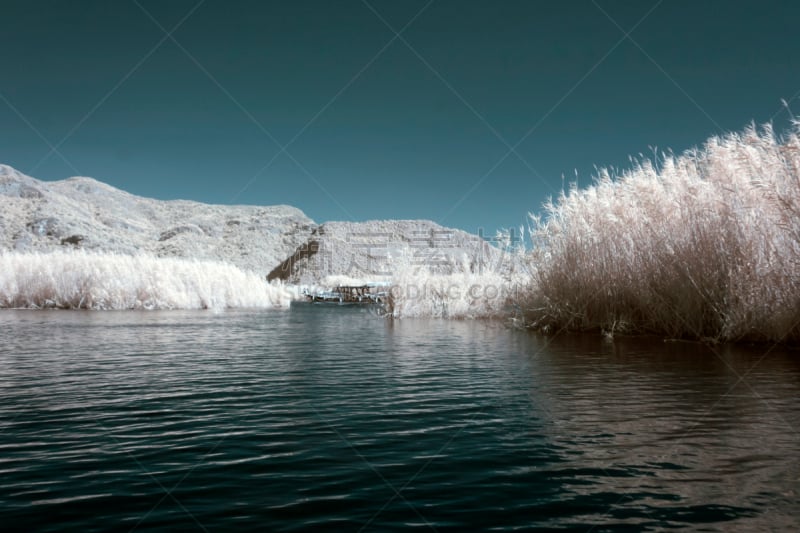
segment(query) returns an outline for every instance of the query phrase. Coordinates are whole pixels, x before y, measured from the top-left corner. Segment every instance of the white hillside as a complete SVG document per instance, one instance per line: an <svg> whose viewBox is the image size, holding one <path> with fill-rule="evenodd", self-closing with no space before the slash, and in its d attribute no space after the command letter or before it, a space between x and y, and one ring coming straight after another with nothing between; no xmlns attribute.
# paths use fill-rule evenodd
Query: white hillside
<svg viewBox="0 0 800 533"><path fill-rule="evenodd" d="M433 274L476 273L499 269L504 258L498 249L479 237L457 229L447 228L426 220L375 220L364 222L327 222L315 228L304 242L283 262L269 273L269 279L304 285L323 284L332 277L346 277L352 280L374 281L390 279L401 272L415 271Z"/></svg>
<svg viewBox="0 0 800 533"><path fill-rule="evenodd" d="M35 252L74 249L125 254L149 254L159 257L173 257L226 262L245 270L264 275L306 241L316 224L299 209L288 206L233 206L211 205L188 201L163 201L136 196L89 178L79 177L53 182L40 181L25 175L6 165L0 165L0 251Z"/></svg>

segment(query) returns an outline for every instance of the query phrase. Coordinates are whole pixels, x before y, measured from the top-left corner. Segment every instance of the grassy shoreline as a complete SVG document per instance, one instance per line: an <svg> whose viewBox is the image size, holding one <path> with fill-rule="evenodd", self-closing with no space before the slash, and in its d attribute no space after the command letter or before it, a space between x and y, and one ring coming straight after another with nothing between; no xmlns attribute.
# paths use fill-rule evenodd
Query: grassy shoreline
<svg viewBox="0 0 800 533"><path fill-rule="evenodd" d="M536 220L533 229L534 250L529 259L535 266L533 288L518 302L527 326L537 328L659 334L667 337L724 341L800 342L800 122L779 138L769 126L712 138L703 147L678 156L666 155L656 163L645 159L617 177L603 170L589 189L572 189L545 206L545 218Z"/></svg>
<svg viewBox="0 0 800 533"><path fill-rule="evenodd" d="M157 257L145 254L133 256L108 253L93 253L76 250L45 253L0 252L0 308L45 308L111 310L140 309L220 309L240 307L287 308L294 296L288 288L278 283L266 284L262 278L254 273L242 271L233 265L212 261Z"/></svg>
<svg viewBox="0 0 800 533"><path fill-rule="evenodd" d="M608 334L648 334L669 338L719 342L754 341L800 343L800 122L795 122L791 130L778 137L769 125L709 139L703 147L680 155L666 154L656 161L642 160L618 176L602 169L589 188L572 188L544 206L544 216L531 216L531 251L510 253L511 260L489 272L464 272L441 277L418 271L401 274L395 281L396 294L390 310L393 316L434 316L452 318L506 317L525 327L543 331L593 331Z"/></svg>

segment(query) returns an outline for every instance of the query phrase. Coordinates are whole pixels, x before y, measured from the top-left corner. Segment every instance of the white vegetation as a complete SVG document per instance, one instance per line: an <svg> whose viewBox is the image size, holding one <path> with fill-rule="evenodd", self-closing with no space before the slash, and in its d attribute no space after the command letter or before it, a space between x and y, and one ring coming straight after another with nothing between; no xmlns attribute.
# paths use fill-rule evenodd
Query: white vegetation
<svg viewBox="0 0 800 533"><path fill-rule="evenodd" d="M395 275L387 308L392 317L483 318L508 316L511 303L512 286L507 279L495 272L477 273L433 274L428 272L408 271Z"/></svg>
<svg viewBox="0 0 800 533"><path fill-rule="evenodd" d="M476 269L473 261L466 254L458 260L450 257L447 266L438 261L432 266L408 256L395 256L395 272L386 308L387 314L396 318L413 317L462 318L502 318L510 315L515 302L529 282L529 276L521 275L519 267L524 264L520 253L521 247L510 246L509 233L499 239L502 246L493 264ZM450 273L442 274L442 269Z"/></svg>
<svg viewBox="0 0 800 533"><path fill-rule="evenodd" d="M248 271L268 273L270 269L290 255L307 239L315 226L314 222L296 208L287 206L246 206L214 205L180 200L164 201L136 196L90 178L77 177L59 181L41 181L25 175L8 166L0 164L0 249L22 252L45 252L67 249L82 249L90 251L131 255L145 253L160 257L171 257L226 262Z"/></svg>
<svg viewBox="0 0 800 533"><path fill-rule="evenodd" d="M328 289L332 289L338 286L359 286L379 284L385 284L389 283L390 278L386 276L374 276L367 278L356 278L345 275L330 275L324 277L318 285Z"/></svg>
<svg viewBox="0 0 800 533"><path fill-rule="evenodd" d="M777 138L769 125L759 131L752 126L741 133L711 138L704 147L676 156L669 154L655 162L643 160L617 178L603 169L593 185L585 190L573 189L545 206L545 220L534 220L534 283L520 303L527 325L547 329L600 329L608 332L652 332L669 336L727 340L800 341L800 122L782 138Z"/></svg>
<svg viewBox="0 0 800 533"><path fill-rule="evenodd" d="M253 273L243 271L231 265L219 262L156 257L148 255L131 256L100 253L58 251L49 253L0 252L0 307L14 308L137 309L217 309L241 307L287 307L295 296L289 288L277 283L267 284L263 278Z"/></svg>
<svg viewBox="0 0 800 533"><path fill-rule="evenodd" d="M497 250L479 237L460 230L444 227L427 220L372 220L363 222L349 222L335 221L327 222L315 228L305 244L296 250L295 259L290 265L282 265L281 278L291 283L306 285L357 285L364 281L378 281L390 279L397 273L398 257L408 258L419 264L424 264L433 272L440 274L451 274L450 263L460 264L463 256L467 256L473 270L479 270L496 260ZM340 278L341 283L325 278Z"/></svg>
<svg viewBox="0 0 800 533"><path fill-rule="evenodd" d="M711 138L702 149L691 150L679 156L667 153L655 162L644 159L619 176L602 169L591 187L571 190L545 205L545 217L532 217L531 250L523 255L507 241L500 248L512 252L507 260L480 272L454 268L451 275L439 275L420 268L398 268L388 309L392 316L477 317L507 316L528 327L554 332L561 330L593 330L607 333L653 333L669 337L724 341L747 340L800 342L800 122L780 139L766 125L760 132L752 126L741 133Z"/></svg>
<svg viewBox="0 0 800 533"><path fill-rule="evenodd" d="M388 221L360 227L334 222L326 234L348 243L347 236L382 239L379 257L367 257L391 266L392 285L386 311L393 317L429 316L454 318L511 317L529 327L550 331L565 329L629 333L645 332L668 336L718 340L800 341L800 122L779 139L767 125L760 132L753 126L738 134L712 138L702 147L677 156L668 153L655 161L643 160L618 176L601 169L593 185L581 191L574 187L545 205L544 217L532 217L531 250L525 253L506 236L498 249L432 225L420 234L418 221ZM48 253L0 252L0 307L53 307L107 309L203 308L288 306L290 300L302 297L300 288L266 284L262 277L219 262L124 255L56 252ZM46 199L45 185L1 167L0 193L24 207ZM382 268L339 268L343 258L336 254L335 269L317 269L310 285L353 284L386 279ZM61 226L13 228L14 210L0 213L0 225L10 235L42 234L43 243ZM400 231L427 239L412 246L389 246ZM289 212L292 228L306 227ZM313 260L329 260L321 251ZM98 185L93 181L89 190L95 195ZM238 228L239 218L228 225Z"/></svg>
<svg viewBox="0 0 800 533"><path fill-rule="evenodd" d="M413 253L417 259L434 263L466 253L476 266L492 263L495 249L476 236L424 220L376 220L361 222L328 222L319 226L299 210L289 206L248 206L213 205L181 200L165 201L136 196L90 178L77 177L59 181L41 181L25 175L6 165L0 164L0 249L21 252L44 252L73 249L129 255L145 253L160 257L188 258L229 263L244 270L273 275L288 282L312 286L336 284L325 280L326 276L344 276L364 280L388 279L393 273L391 257L397 253Z"/></svg>

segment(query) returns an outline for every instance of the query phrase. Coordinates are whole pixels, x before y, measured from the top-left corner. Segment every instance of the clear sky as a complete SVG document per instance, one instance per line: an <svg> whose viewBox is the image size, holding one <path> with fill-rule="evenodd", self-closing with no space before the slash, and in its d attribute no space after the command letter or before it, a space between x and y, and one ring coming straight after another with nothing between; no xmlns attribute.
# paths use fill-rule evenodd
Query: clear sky
<svg viewBox="0 0 800 533"><path fill-rule="evenodd" d="M567 0L559 2L528 0L295 0L291 1L185 0L0 0L0 161L40 179L51 180L85 174L139 195L168 199L181 198L213 203L290 204L300 208L316 221L385 218L425 218L473 232L519 225L567 180L588 184L596 166L627 167L629 156L666 148L683 151L712 135L771 120L782 130L789 122L781 98L800 116L800 2L717 0Z"/></svg>

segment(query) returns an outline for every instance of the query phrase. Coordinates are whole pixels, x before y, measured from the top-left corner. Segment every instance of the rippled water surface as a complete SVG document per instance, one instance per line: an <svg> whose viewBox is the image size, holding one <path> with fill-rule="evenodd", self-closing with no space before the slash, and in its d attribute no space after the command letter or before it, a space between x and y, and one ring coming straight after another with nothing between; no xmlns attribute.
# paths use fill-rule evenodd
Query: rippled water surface
<svg viewBox="0 0 800 533"><path fill-rule="evenodd" d="M0 528L32 530L182 529L337 530L590 530L687 528L710 530L797 529L800 518L800 353L765 347L712 349L694 344L572 336L548 338L476 321L407 320L388 322L363 309L300 305L289 311L142 312L0 311Z"/></svg>

